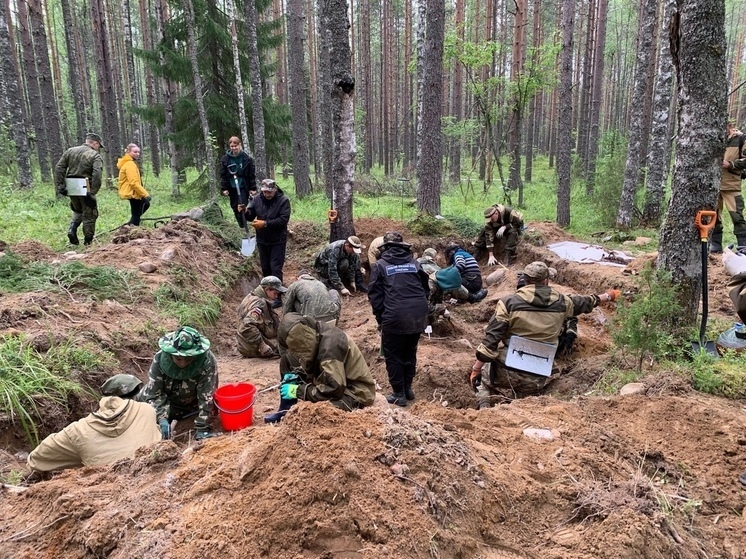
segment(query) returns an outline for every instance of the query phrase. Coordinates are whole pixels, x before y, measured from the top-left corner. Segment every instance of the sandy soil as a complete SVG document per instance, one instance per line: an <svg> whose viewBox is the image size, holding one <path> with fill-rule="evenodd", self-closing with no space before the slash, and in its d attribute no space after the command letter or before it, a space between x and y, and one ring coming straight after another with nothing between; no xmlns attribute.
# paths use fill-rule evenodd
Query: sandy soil
<svg viewBox="0 0 746 559"><path fill-rule="evenodd" d="M0 558L348 558L366 557L419 558L746 558L746 492L735 479L746 466L746 410L743 403L698 394L680 378L661 370L647 377L645 395L594 397L592 387L614 363L605 326L615 307L607 304L581 317L578 350L561 364L562 374L543 397L522 399L479 412L464 376L497 298L513 289L518 271L531 260L542 259L559 270L556 285L566 293L596 293L611 288L634 290L633 276L652 255L641 255L628 269L564 262L543 246L569 237L553 223L531 223L533 242L521 244L519 259L480 304L450 306L451 321L420 342L415 405L396 410L379 400L373 408L345 414L328 405L299 404L278 427L263 425L261 415L276 409L278 393L270 391L257 398L253 427L194 444L189 422L179 424L177 439L141 449L135 458L106 467L64 471L19 493L0 491ZM211 280L217 269L241 264L241 255L225 250L218 239L193 222L183 221L152 230L133 230L85 253L84 262L134 270L145 261L158 268L142 277L141 300L134 304L77 300L74 294L27 293L0 297L0 335L21 332L41 340L93 341L115 352L122 370L144 378L159 335L177 325L158 316L152 299L155 288L172 280L174 267L192 270L194 288L219 295L225 303L217 326L207 331L218 359L221 383L249 382L261 389L278 382L278 361L241 358L234 346L235 307L258 280L255 271L226 289ZM389 389L373 317L364 294L346 301L340 326L359 344L384 395ZM285 283L311 264L313 252L323 246L325 231L312 223L292 223ZM17 427L0 417L0 472L19 470L26 447ZM444 247L448 240L416 237L396 222L378 219L355 222L364 244L385 231L398 228L420 253L427 246ZM718 259L710 261L711 314L730 318L735 316L723 289L727 280ZM66 410L51 410L42 425L45 435L86 414L94 402L81 400ZM62 257L40 244L27 242L10 248L26 259L52 261ZM94 386L112 371L85 372Z"/></svg>

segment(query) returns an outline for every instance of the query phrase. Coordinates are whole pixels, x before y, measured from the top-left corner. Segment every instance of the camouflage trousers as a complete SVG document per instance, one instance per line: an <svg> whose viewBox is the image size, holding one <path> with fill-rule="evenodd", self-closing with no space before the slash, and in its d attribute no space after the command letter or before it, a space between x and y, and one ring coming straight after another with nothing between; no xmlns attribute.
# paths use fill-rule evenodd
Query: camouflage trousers
<svg viewBox="0 0 746 559"><path fill-rule="evenodd" d="M491 396L502 396L511 399L538 394L552 382L553 376L546 377L512 369L499 362L485 363L482 369L482 379L476 393L477 402L480 409L491 406Z"/></svg>
<svg viewBox="0 0 746 559"><path fill-rule="evenodd" d="M95 233L96 221L98 217L97 201L94 199L88 199L82 196L70 196L70 207L73 213L72 221L79 224L82 223L83 229L83 234L86 239L93 239Z"/></svg>

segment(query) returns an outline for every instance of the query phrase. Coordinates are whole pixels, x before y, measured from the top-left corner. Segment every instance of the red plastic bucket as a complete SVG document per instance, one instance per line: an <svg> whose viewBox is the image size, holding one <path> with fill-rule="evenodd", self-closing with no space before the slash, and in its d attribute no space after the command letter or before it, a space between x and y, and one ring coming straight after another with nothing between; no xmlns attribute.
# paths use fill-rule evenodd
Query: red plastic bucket
<svg viewBox="0 0 746 559"><path fill-rule="evenodd" d="M214 395L215 404L219 412L219 415L223 429L227 431L233 431L243 429L252 425L253 419L253 407L256 397L256 389L254 385L247 383L231 383L218 388Z"/></svg>

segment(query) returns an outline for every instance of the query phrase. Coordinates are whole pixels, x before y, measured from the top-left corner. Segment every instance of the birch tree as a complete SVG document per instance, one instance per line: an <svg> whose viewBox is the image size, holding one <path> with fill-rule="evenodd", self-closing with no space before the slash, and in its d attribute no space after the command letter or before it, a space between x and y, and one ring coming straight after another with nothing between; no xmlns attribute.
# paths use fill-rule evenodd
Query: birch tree
<svg viewBox="0 0 746 559"><path fill-rule="evenodd" d="M574 0L562 0L562 6L561 27L562 39L560 55L560 83L558 96L561 101L558 108L557 131L557 169L558 183L557 206L557 223L564 228L570 224L570 203L571 181L572 151L572 105L569 101L572 97L572 68L573 46L574 12Z"/></svg>
<svg viewBox="0 0 746 559"><path fill-rule="evenodd" d="M296 193L300 199L311 193L311 187L309 173L309 153L307 111L306 104L307 90L306 85L304 35L305 9L304 0L288 0L287 9L288 47L287 51L288 65L289 91L292 115L293 175Z"/></svg>
<svg viewBox="0 0 746 559"><path fill-rule="evenodd" d="M255 162L256 178L258 182L267 177L267 158L265 138L265 129L263 105L263 97L261 73L261 61L258 48L257 27L257 14L255 0L246 0L244 9L245 15L247 39L247 49L249 60L249 75L251 87L253 129L254 135L254 144L253 157ZM251 154L248 144L244 144L247 153Z"/></svg>
<svg viewBox="0 0 746 559"><path fill-rule="evenodd" d="M238 37L235 13L235 5L234 0L226 0L226 6L230 23L230 27L231 43L235 76L235 83L240 127L242 142L243 146L249 146L249 141L248 128L244 101L245 95L241 73L241 69L238 44Z"/></svg>
<svg viewBox="0 0 746 559"><path fill-rule="evenodd" d="M678 12L674 14L671 30L673 64L676 71L679 132L677 138L671 198L661 232L659 246L658 267L670 272L674 283L678 286L685 313L682 319L685 324L694 324L698 308L701 285L701 241L693 220L700 209L715 210L719 190L727 117L727 83L725 67L724 4L719 0L699 0L678 3Z"/></svg>

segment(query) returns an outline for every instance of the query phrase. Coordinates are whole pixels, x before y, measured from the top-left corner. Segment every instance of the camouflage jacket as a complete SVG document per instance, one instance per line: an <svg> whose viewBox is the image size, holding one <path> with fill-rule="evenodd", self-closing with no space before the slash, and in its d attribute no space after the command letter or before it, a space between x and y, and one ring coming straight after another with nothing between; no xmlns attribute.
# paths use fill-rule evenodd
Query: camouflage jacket
<svg viewBox="0 0 746 559"><path fill-rule="evenodd" d="M524 224L523 216L520 212L507 206L497 205L500 218L496 221L492 221L491 218L487 218L485 224L484 228L486 247L489 250L493 248L495 244L497 231L503 226L507 226L506 229L514 229L520 234ZM508 236L507 233L503 236Z"/></svg>
<svg viewBox="0 0 746 559"><path fill-rule="evenodd" d="M202 369L197 375L183 380L171 378L165 374L160 365L161 351L156 353L150 368L147 383L142 392L138 395L137 400L150 403L156 410L157 421L164 418L169 420L177 419L195 410L199 413L194 425L198 429L208 428L209 419L214 409L213 396L218 386L217 362L212 352L208 350Z"/></svg>
<svg viewBox="0 0 746 559"><path fill-rule="evenodd" d="M329 279L329 281L334 288L340 290L344 288L343 280L347 280L351 285L355 285L355 272L360 269L360 260L357 253L347 254L344 249L344 245L347 240L342 239L329 244L317 255L314 267L320 275ZM349 263L345 278L340 278L339 273L339 265L341 260L347 260Z"/></svg>
<svg viewBox="0 0 746 559"><path fill-rule="evenodd" d="M269 357L269 355L263 355L259 352L263 345L269 346L273 351L273 355L277 355L276 343L279 321L279 317L271 307L271 301L267 298L263 286L257 286L252 293L246 296L240 304L237 311L238 319L237 340L239 352L246 357Z"/></svg>
<svg viewBox="0 0 746 559"><path fill-rule="evenodd" d="M425 257L421 257L417 259L418 262L423 270L429 275L433 274L442 268L431 258L426 256Z"/></svg>
<svg viewBox="0 0 746 559"><path fill-rule="evenodd" d="M326 321L340 318L340 302L333 300L324 284L309 274L304 274L292 283L283 297L283 313L295 312L322 321Z"/></svg>
<svg viewBox="0 0 746 559"><path fill-rule="evenodd" d="M82 177L89 178L88 193L95 196L98 192L101 186L102 177L103 159L100 153L88 145L84 144L66 150L56 165L54 171L54 179L56 191L59 193L65 188L65 178L70 177Z"/></svg>
<svg viewBox="0 0 746 559"><path fill-rule="evenodd" d="M487 326L484 339L477 349L477 358L482 361L504 361L505 352L500 352L500 341L506 348L511 336L516 335L532 340L556 345L566 318L590 312L601 302L597 295L583 296L573 295L565 296L551 286L530 284L510 295L498 300L495 312Z"/></svg>

